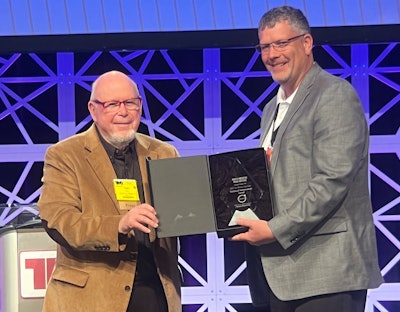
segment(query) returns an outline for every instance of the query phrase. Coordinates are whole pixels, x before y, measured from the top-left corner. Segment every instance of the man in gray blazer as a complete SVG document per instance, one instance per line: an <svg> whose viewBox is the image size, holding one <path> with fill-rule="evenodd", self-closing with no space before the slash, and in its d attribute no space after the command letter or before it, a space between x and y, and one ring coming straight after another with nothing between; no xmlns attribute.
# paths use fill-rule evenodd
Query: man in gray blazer
<svg viewBox="0 0 400 312"><path fill-rule="evenodd" d="M271 185L274 199L274 216L270 221L241 219L236 222L249 228L247 232L234 236L231 240L248 242L246 254L250 291L254 305L266 305L274 312L311 312L315 311L350 312L364 311L367 289L378 287L383 281L378 265L375 233L368 187L368 129L359 99L353 87L346 81L324 71L314 61L312 52L313 42L308 22L301 11L284 5L269 11L262 16L258 30L260 44L257 48L266 67L280 87L276 96L265 106L261 123L261 145L265 148L270 160Z"/></svg>

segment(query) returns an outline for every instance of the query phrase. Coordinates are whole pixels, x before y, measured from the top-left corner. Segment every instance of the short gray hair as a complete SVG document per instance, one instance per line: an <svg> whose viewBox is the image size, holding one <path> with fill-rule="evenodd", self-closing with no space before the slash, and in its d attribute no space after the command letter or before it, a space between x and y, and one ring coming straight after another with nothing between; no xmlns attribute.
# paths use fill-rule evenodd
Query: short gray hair
<svg viewBox="0 0 400 312"><path fill-rule="evenodd" d="M270 28L274 27L277 22L287 21L291 25L294 30L298 30L303 34L307 33L311 33L309 23L307 19L301 10L288 6L280 6L282 7L277 7L270 10L263 15L260 20L258 27L259 32L266 28Z"/></svg>

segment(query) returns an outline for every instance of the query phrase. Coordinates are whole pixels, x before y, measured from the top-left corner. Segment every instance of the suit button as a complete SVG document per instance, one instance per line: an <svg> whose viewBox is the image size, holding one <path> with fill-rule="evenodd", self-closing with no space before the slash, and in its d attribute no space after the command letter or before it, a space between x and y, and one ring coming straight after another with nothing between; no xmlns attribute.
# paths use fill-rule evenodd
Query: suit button
<svg viewBox="0 0 400 312"><path fill-rule="evenodd" d="M127 285L126 287L125 285L125 291L130 291L131 287Z"/></svg>

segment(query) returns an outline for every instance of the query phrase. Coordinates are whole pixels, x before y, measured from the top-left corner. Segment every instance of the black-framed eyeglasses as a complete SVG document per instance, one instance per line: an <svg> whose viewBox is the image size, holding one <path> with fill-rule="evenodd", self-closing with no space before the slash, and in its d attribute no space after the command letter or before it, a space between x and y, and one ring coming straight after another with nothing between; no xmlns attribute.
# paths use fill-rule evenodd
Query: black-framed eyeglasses
<svg viewBox="0 0 400 312"><path fill-rule="evenodd" d="M104 110L108 111L109 112L114 112L118 111L122 103L123 105L124 103L125 108L130 111L139 111L141 107L142 102L142 98L140 97L136 97L138 98L134 98L122 101L108 101L104 102L94 99L92 102L103 106Z"/></svg>
<svg viewBox="0 0 400 312"><path fill-rule="evenodd" d="M290 38L286 40L275 41L275 42L263 44L259 44L255 46L256 51L260 53L265 53L269 51L271 47L274 48L275 51L281 52L285 50L290 43L302 37L307 34L303 34Z"/></svg>

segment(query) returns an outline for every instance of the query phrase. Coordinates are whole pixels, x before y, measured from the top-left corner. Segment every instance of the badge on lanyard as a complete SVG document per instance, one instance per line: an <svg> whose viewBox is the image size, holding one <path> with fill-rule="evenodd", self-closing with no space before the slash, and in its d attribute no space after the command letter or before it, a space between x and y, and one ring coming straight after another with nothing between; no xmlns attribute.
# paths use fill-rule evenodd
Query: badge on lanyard
<svg viewBox="0 0 400 312"><path fill-rule="evenodd" d="M137 181L133 179L114 179L113 181L114 189L117 201L118 201L120 210L129 210L141 203L140 200L139 193L137 185Z"/></svg>

